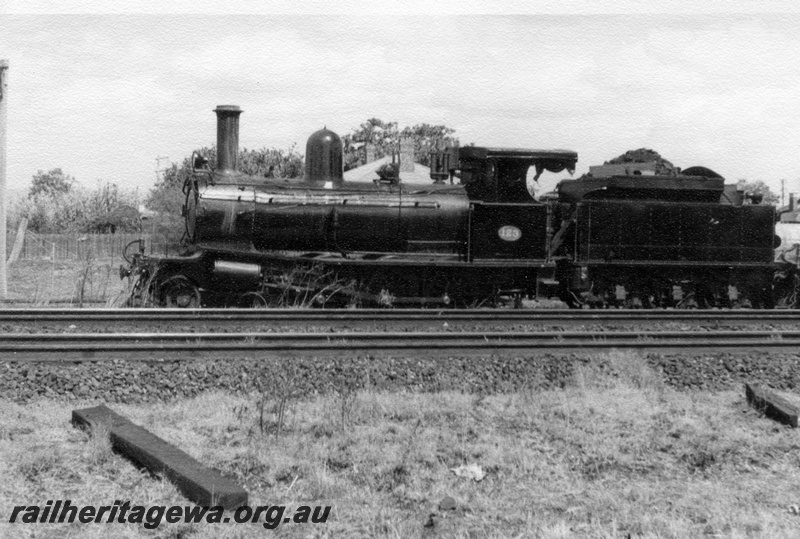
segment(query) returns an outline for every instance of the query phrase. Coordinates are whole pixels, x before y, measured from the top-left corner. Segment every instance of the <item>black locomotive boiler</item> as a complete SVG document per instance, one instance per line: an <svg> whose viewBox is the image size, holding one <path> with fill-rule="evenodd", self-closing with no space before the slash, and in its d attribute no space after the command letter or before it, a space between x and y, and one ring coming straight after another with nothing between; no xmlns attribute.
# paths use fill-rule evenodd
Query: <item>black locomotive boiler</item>
<svg viewBox="0 0 800 539"><path fill-rule="evenodd" d="M614 175L561 181L556 195L535 201L525 183L532 166L537 178L545 172L574 171L578 153L567 150L534 150L469 146L447 149L434 157L430 184L408 184L394 171L383 170L373 183L344 182L341 139L325 128L308 138L304 179L292 180L251 177L237 171L239 107L218 106L217 113L217 165L214 170L198 159L185 187L188 252L178 257L133 256L126 274L134 278L129 304L187 307L206 305L475 305L504 296L557 295L571 306L772 306L774 208L751 204L713 172L698 166L678 174L651 176Z"/></svg>

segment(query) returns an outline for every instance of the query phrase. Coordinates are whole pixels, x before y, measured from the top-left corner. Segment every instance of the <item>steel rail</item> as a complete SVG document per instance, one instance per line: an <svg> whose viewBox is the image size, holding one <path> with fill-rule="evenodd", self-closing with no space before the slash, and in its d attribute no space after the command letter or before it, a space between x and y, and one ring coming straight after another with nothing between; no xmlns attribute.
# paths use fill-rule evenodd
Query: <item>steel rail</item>
<svg viewBox="0 0 800 539"><path fill-rule="evenodd" d="M177 325L202 324L217 327L242 326L258 327L266 325L322 325L333 328L388 326L405 326L418 329L438 328L455 324L465 325L486 324L506 325L527 324L568 326L591 324L656 324L673 322L718 325L751 324L800 324L800 311L784 310L588 310L430 309L363 309L355 310L333 309L198 309L194 310L174 309L0 309L0 324L44 326L59 328L94 326L106 329L124 326L157 326L166 328Z"/></svg>
<svg viewBox="0 0 800 539"><path fill-rule="evenodd" d="M350 355L354 353L434 355L453 354L465 355L518 352L525 353L570 349L600 350L614 348L630 348L646 350L681 349L708 350L757 348L797 351L800 347L800 331L678 331L650 332L443 332L439 333L417 332L367 333L363 332L331 333L211 333L45 334L5 334L0 337L0 360L18 360L77 361L89 359L132 359L145 360L250 357L262 358L295 355L343 354Z"/></svg>

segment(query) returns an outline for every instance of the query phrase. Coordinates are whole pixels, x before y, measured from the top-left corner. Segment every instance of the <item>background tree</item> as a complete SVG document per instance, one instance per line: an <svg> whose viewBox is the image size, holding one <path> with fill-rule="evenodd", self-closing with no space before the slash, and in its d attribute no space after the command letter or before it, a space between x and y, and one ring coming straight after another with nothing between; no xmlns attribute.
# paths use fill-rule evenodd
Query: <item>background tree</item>
<svg viewBox="0 0 800 539"><path fill-rule="evenodd" d="M351 132L346 134L342 137L344 156L344 171L362 165L365 157L362 148L367 144L371 144L374 148L376 160L390 154L396 150L399 139L399 134L397 122L385 122L377 118L370 118Z"/></svg>
<svg viewBox="0 0 800 539"><path fill-rule="evenodd" d="M755 181L749 181L745 179L741 179L737 181L737 187L739 190L743 190L750 193L761 194L763 197L763 204L766 204L776 206L780 204L780 196L772 191L769 186L762 181L759 180Z"/></svg>
<svg viewBox="0 0 800 539"><path fill-rule="evenodd" d="M23 217L27 218L29 230L39 233L134 232L142 230L138 208L139 198L137 191L123 191L115 184L108 182L97 185L93 190L74 185L74 179L62 174L50 174L50 178L56 178L55 182L43 181L41 172L34 177L32 189L33 194L14 203L10 213L18 221Z"/></svg>
<svg viewBox="0 0 800 539"><path fill-rule="evenodd" d="M447 146L452 146L460 144L458 138L452 137L456 130L443 125L432 125L424 123L422 124L417 124L411 127L406 127L401 133L402 137L412 137L415 145L414 149L416 162L426 166L430 166L430 153L435 150L442 149Z"/></svg>
<svg viewBox="0 0 800 539"><path fill-rule="evenodd" d="M55 168L46 173L40 170L33 176L33 180L29 192L29 197L33 197L39 194L54 195L69 193L73 186L75 181L72 177L66 174L59 168Z"/></svg>
<svg viewBox="0 0 800 539"><path fill-rule="evenodd" d="M443 125L417 124L399 131L397 122L386 122L377 118L370 118L351 132L342 137L344 152L344 169L348 170L364 164L365 158L363 147L367 144L371 144L375 151L375 158L378 159L396 152L401 137L411 137L414 141L414 149L415 161L428 167L430 160L430 152L438 147L458 144L458 139L452 136L456 130Z"/></svg>
<svg viewBox="0 0 800 539"><path fill-rule="evenodd" d="M298 152L296 144L285 150L270 148L263 148L259 150L242 150L239 155L239 170L248 175L269 178L301 178L304 173L304 162L303 155Z"/></svg>
<svg viewBox="0 0 800 539"><path fill-rule="evenodd" d="M138 209L139 203L138 192L128 193L120 190L117 184L107 182L98 186L85 195L86 223L83 227L83 231L95 233L135 232L141 231L141 216Z"/></svg>

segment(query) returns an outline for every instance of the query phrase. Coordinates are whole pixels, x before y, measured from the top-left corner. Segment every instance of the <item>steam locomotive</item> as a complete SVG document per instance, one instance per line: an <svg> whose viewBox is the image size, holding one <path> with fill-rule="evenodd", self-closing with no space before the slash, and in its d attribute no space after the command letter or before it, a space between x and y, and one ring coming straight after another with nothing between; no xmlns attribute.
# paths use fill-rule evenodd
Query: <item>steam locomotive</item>
<svg viewBox="0 0 800 539"><path fill-rule="evenodd" d="M146 256L142 242L121 275L132 278L129 304L191 308L209 305L263 306L272 305L319 305L468 306L510 298L558 297L571 307L773 307L776 303L774 254L776 210L724 183L724 178L704 167L654 172L635 166L597 169L592 176L561 181L554 194L535 200L525 184L531 167L537 180L544 173L574 172L578 157L575 151L466 146L447 148L433 155L429 184L406 184L395 167L384 167L372 183L344 182L342 141L334 132L322 128L307 140L304 179L290 180L246 176L237 170L240 108L227 105L217 107L217 166L213 169L200 157L193 158L193 173L184 186L188 251L179 257ZM794 302L795 285L779 293L781 303Z"/></svg>

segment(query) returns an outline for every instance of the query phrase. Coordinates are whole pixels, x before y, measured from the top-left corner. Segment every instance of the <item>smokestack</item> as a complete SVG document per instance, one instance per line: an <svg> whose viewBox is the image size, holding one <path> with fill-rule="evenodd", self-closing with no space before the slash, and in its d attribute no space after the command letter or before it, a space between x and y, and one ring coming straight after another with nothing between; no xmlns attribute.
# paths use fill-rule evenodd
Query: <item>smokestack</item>
<svg viewBox="0 0 800 539"><path fill-rule="evenodd" d="M225 175L231 175L237 173L238 155L239 121L239 116L243 111L237 106L233 105L219 105L214 111L217 115L217 173Z"/></svg>

